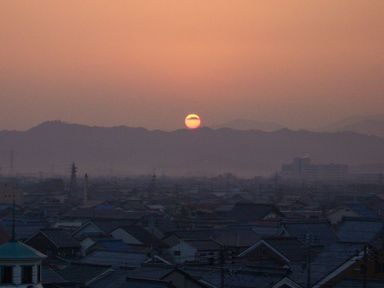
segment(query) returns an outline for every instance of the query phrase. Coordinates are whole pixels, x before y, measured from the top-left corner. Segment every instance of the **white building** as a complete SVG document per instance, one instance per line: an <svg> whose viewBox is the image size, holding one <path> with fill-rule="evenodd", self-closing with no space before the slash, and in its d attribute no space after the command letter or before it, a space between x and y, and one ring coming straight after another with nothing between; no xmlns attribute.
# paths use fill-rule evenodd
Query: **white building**
<svg viewBox="0 0 384 288"><path fill-rule="evenodd" d="M46 256L38 251L20 242L12 240L4 244L0 245L0 288L28 288L32 287L37 288L42 288L41 273L41 262Z"/></svg>

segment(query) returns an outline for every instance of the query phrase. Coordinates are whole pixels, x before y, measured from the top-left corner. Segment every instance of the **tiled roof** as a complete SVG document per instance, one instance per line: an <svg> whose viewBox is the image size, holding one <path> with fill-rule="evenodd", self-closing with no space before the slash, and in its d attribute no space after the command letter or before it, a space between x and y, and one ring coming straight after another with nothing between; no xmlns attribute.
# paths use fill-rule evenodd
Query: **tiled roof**
<svg viewBox="0 0 384 288"><path fill-rule="evenodd" d="M80 247L80 243L75 239L72 237L70 233L64 230L51 228L49 229L43 229L39 232L41 233L45 236L58 248L65 248Z"/></svg>

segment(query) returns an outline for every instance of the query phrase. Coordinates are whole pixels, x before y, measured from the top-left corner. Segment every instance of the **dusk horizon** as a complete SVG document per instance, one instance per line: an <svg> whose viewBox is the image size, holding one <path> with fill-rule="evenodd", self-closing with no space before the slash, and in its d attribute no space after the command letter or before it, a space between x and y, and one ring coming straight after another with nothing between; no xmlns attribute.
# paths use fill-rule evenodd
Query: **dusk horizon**
<svg viewBox="0 0 384 288"><path fill-rule="evenodd" d="M46 0L1 0L0 10L0 288L384 288L384 0L84 0L80 1Z"/></svg>

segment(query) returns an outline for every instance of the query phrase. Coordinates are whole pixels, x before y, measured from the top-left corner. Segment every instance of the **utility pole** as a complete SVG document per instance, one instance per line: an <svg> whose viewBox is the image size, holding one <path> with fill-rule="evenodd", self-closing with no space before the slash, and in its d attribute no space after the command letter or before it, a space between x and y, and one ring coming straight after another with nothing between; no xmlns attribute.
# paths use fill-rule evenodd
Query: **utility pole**
<svg viewBox="0 0 384 288"><path fill-rule="evenodd" d="M220 244L220 258L219 256L220 262L220 288L224 288L225 284L224 266L224 245Z"/></svg>
<svg viewBox="0 0 384 288"><path fill-rule="evenodd" d="M307 276L306 285L307 288L311 288L311 239L310 234L307 233L306 236L306 272Z"/></svg>
<svg viewBox="0 0 384 288"><path fill-rule="evenodd" d="M88 201L89 185L89 178L87 172L84 177L84 181L83 196L83 205L87 205Z"/></svg>
<svg viewBox="0 0 384 288"><path fill-rule="evenodd" d="M368 269L367 265L368 263L367 250L367 244L364 245L363 260L363 288L366 288L367 286L367 267Z"/></svg>

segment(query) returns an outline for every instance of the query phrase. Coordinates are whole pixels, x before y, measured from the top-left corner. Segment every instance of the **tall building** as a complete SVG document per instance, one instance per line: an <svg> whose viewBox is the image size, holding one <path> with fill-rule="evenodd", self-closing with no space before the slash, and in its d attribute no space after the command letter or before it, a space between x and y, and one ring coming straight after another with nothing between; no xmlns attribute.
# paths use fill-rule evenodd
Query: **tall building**
<svg viewBox="0 0 384 288"><path fill-rule="evenodd" d="M14 199L15 200L15 204L19 206L23 206L24 202L24 200L23 191L19 189L13 185L7 183L3 183L1 184L0 185L0 204L12 204Z"/></svg>
<svg viewBox="0 0 384 288"><path fill-rule="evenodd" d="M310 157L296 157L291 163L287 164L283 164L281 168L281 176L286 179L307 180L345 180L348 175L348 166L343 164L312 164Z"/></svg>

